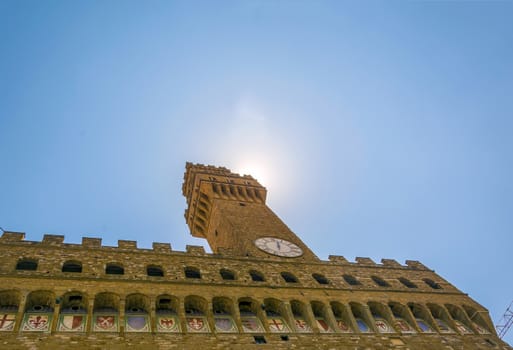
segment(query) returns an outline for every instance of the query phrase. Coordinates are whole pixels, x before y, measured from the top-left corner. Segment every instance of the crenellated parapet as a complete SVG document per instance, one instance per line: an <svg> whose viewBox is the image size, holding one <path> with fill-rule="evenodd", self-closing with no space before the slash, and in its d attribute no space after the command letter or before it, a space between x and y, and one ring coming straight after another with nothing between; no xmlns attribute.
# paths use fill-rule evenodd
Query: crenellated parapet
<svg viewBox="0 0 513 350"><path fill-rule="evenodd" d="M44 234L42 241L25 241L25 233L19 232L13 232L5 231L0 238L0 244L20 244L33 246L48 247L76 248L91 249L104 249L113 250L121 252L131 251L138 252L136 251L144 252L153 251L157 253L171 253L172 249L170 243L152 242L152 249L138 248L137 241L129 240L118 240L118 245L115 247L102 245L102 238L82 237L82 241L81 244L69 243L64 243L64 235ZM195 250L204 252L204 248L201 246L187 246L187 253Z"/></svg>
<svg viewBox="0 0 513 350"><path fill-rule="evenodd" d="M14 232L4 231L1 237L0 238L0 243L19 242L24 240L25 238L25 233L19 232Z"/></svg>
<svg viewBox="0 0 513 350"><path fill-rule="evenodd" d="M5 231L0 238L0 245L20 245L43 248L47 247L91 250L98 249L105 250L111 252L125 253L127 252L138 253L175 254L193 256L202 256L235 258L239 257L230 249L222 249L216 254L206 253L204 246L187 245L185 251L179 251L173 250L170 243L152 242L152 249L142 248L138 247L137 241L129 240L118 240L117 246L108 246L102 245L102 238L82 237L82 244L68 243L64 243L65 235L44 234L42 241L29 241L25 240L25 233ZM347 260L344 256L334 255L330 255L327 261L319 261L320 265L326 263L344 266L390 268L432 271L419 261L411 260L407 260L403 266L394 259L382 259L380 265L367 257L356 257L354 262ZM242 260L252 260L247 257Z"/></svg>

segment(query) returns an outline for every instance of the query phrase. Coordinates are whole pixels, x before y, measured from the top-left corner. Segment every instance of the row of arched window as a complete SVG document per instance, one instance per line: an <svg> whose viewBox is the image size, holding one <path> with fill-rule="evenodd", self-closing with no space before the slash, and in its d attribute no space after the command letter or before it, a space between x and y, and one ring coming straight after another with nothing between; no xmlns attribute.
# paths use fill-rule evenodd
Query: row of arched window
<svg viewBox="0 0 513 350"><path fill-rule="evenodd" d="M409 334L419 333L490 334L490 329L482 313L469 305L408 303L404 304L393 301L387 303L371 301L365 303L353 302L349 303L295 300L282 301L272 297L260 300L249 297L234 298L218 297L209 300L197 295L182 297L164 294L152 298L137 292L124 297L108 292L100 293L89 299L86 294L79 292L69 292L60 297L49 291L33 291L22 300L18 291L0 291L0 331L79 332L125 332L252 333L386 333Z"/></svg>
<svg viewBox="0 0 513 350"><path fill-rule="evenodd" d="M78 273L82 273L82 264L77 261L66 261L62 266L62 272ZM16 270L37 270L37 261L32 259L20 259L16 266ZM124 265L117 263L107 263L105 269L105 274L114 275L124 275ZM189 279L201 279L202 277L200 269L190 266L185 266L184 271L185 277ZM151 265L146 266L146 275L152 277L164 277L164 271L161 266ZM237 280L237 276L234 271L227 269L222 269L218 272L223 280ZM293 274L289 272L281 272L280 274L283 280L287 283L299 283L298 278ZM257 282L265 282L265 277L261 272L254 270L250 270L249 275L252 281ZM332 282L325 276L318 273L313 273L312 278L319 284L324 285L328 285ZM349 286L358 286L362 283L355 277L345 273L342 277ZM377 276L371 276L371 278L376 285L384 288L391 287L390 283ZM416 284L401 276L398 281L408 288L419 288ZM427 278L422 279L427 285L433 289L442 289L439 283Z"/></svg>

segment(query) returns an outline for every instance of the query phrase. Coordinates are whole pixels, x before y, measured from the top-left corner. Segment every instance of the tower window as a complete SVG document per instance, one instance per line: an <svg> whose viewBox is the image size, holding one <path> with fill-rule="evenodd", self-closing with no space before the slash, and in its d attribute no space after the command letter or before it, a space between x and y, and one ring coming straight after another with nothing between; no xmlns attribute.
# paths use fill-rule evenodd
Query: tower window
<svg viewBox="0 0 513 350"><path fill-rule="evenodd" d="M249 272L252 279L252 281L259 282L264 282L265 280L264 276L260 272L253 270Z"/></svg>
<svg viewBox="0 0 513 350"><path fill-rule="evenodd" d="M282 272L281 275L285 282L290 283L297 283L298 281L298 280L293 274L286 272Z"/></svg>
<svg viewBox="0 0 513 350"><path fill-rule="evenodd" d="M442 289L442 287L436 282L430 279L426 279L428 278L422 280L433 289Z"/></svg>
<svg viewBox="0 0 513 350"><path fill-rule="evenodd" d="M329 280L323 275L315 273L311 276L320 284L326 285L329 284Z"/></svg>
<svg viewBox="0 0 513 350"><path fill-rule="evenodd" d="M21 259L23 260L19 260L16 266L16 270L29 270L33 271L38 269L37 268L38 264L36 260L28 259Z"/></svg>
<svg viewBox="0 0 513 350"><path fill-rule="evenodd" d="M371 276L371 278L378 286L383 287L390 287L390 284L384 280L379 277L375 276Z"/></svg>
<svg viewBox="0 0 513 350"><path fill-rule="evenodd" d="M186 278L195 279L201 279L201 275L200 270L194 267L186 267L184 271L185 271L185 276Z"/></svg>
<svg viewBox="0 0 513 350"><path fill-rule="evenodd" d="M223 280L235 280L235 276L234 272L231 271L226 269L221 269L220 272L221 275Z"/></svg>
<svg viewBox="0 0 513 350"><path fill-rule="evenodd" d="M356 286L357 285L361 285L361 284L354 276L346 274L344 274L343 277L346 282L350 285Z"/></svg>
<svg viewBox="0 0 513 350"><path fill-rule="evenodd" d="M157 277L163 277L164 275L162 268L158 266L148 266L147 269L147 274L148 276Z"/></svg>
<svg viewBox="0 0 513 350"><path fill-rule="evenodd" d="M64 263L62 267L62 272L68 272L81 273L82 271L82 264L78 262L68 261Z"/></svg>
<svg viewBox="0 0 513 350"><path fill-rule="evenodd" d="M107 274L119 275L123 275L124 273L124 269L121 265L113 264L107 264L105 272Z"/></svg>
<svg viewBox="0 0 513 350"><path fill-rule="evenodd" d="M417 288L417 285L416 285L412 282L405 278L401 277L400 279L399 277L399 281L408 288Z"/></svg>

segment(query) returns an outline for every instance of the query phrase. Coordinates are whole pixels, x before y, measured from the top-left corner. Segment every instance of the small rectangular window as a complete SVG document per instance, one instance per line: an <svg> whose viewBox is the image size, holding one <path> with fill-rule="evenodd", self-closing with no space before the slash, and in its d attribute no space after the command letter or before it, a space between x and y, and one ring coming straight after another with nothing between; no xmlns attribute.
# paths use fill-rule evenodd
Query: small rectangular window
<svg viewBox="0 0 513 350"><path fill-rule="evenodd" d="M33 270L31 271L37 270L37 262L33 260L19 260L16 266L16 270Z"/></svg>
<svg viewBox="0 0 513 350"><path fill-rule="evenodd" d="M199 270L196 268L190 267L186 267L185 270L185 276L186 278L195 279L201 279L201 275Z"/></svg>
<svg viewBox="0 0 513 350"><path fill-rule="evenodd" d="M265 344L267 343L265 337L263 336L254 336L255 343L258 344Z"/></svg>

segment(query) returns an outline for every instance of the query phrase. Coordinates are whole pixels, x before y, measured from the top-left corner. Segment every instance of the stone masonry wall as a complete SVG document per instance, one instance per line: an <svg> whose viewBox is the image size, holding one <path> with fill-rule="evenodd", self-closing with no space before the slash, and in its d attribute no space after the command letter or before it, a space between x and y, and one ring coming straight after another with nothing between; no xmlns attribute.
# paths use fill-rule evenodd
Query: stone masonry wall
<svg viewBox="0 0 513 350"><path fill-rule="evenodd" d="M0 307L16 305L16 325L13 330L0 332L0 349L57 349L62 348L121 349L129 346L136 349L272 349L419 349L512 349L497 338L486 309L419 262L409 261L405 266L385 258L380 265L367 258L359 258L352 264L342 257L332 256L329 261L302 263L279 260L237 257L226 254L206 254L202 247L188 247L186 252L173 252L169 244L155 243L152 249L138 249L136 243L131 241L119 241L118 247L103 247L100 239L84 238L82 244L64 244L62 236L45 236L42 242L23 241L23 234L5 233L0 239ZM64 297L73 293L82 296L89 322L83 332L75 333L58 332L55 325ZM117 333L98 333L91 329L92 312L102 300L103 295L115 295L120 327ZM293 330L275 333L266 323L266 313L274 304L287 324L292 325L295 317L291 305L300 305L312 329L307 335ZM54 322L49 332L26 332L19 327L24 313L43 300L54 314ZM175 306L182 330L172 334L158 332L155 322L160 296L169 296ZM150 331L143 333L126 332L123 321L128 311L128 306L140 301L140 309L148 313L151 324ZM241 322L240 303L248 300L257 307L256 313L264 325L263 332L251 334L245 332ZM217 299L228 304L237 328L236 333L226 334L217 332L214 318ZM186 331L185 320L189 304L199 308L212 330L205 334ZM404 319L412 325L413 332L401 332L396 323L398 315L393 312L395 305ZM383 317L394 329L389 333L381 333L373 323L374 317ZM433 329L435 333L426 333L415 323L417 309ZM62 272L62 266L67 260L81 264L83 272ZM124 275L106 274L106 266L112 262L124 268ZM25 260L37 262L37 270L18 270L17 263ZM335 327L340 317L352 328L349 333L343 333ZM186 278L185 267L193 267L200 271L201 278ZM445 334L437 325L435 318L443 319L454 332ZM161 267L164 276L148 276L147 266ZM235 272L235 280L224 280L220 274L221 268ZM253 281L248 273L257 269L266 279L262 282ZM357 323L359 317L370 325L370 333L362 333ZM298 283L288 283L281 276L281 272L287 272L297 277ZM324 333L317 323L318 319L325 320L331 328L331 333ZM343 277L344 273L353 276L360 284L351 286ZM388 283L388 287L378 286L372 279L375 275ZM320 284L312 274L321 274L328 280L328 284ZM456 322L462 322L471 331L467 334L459 329ZM417 287L409 289L398 278L405 278ZM426 283L424 278L435 282L441 288L435 289ZM264 338L267 344L257 344L255 336ZM477 327L481 327L487 331L482 334Z"/></svg>

